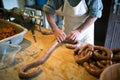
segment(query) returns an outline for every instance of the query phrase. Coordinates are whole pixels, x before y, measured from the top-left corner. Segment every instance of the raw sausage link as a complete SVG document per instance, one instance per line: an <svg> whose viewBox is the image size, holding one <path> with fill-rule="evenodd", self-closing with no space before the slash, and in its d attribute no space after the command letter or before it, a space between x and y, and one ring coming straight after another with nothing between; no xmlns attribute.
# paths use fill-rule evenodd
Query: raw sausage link
<svg viewBox="0 0 120 80"><path fill-rule="evenodd" d="M18 73L19 75L19 77L23 78L27 78L32 77L36 75L42 71L43 70L39 68L39 67L31 72L28 72L28 69L30 69L39 65L45 62L48 57L49 57L52 52L59 44L57 41L51 46L53 47L50 47L43 57L34 62L31 63L23 66L20 68Z"/></svg>
<svg viewBox="0 0 120 80"><path fill-rule="evenodd" d="M64 45L67 47L66 48L70 49L74 49L78 47L79 45L80 47L80 42L78 41L74 43L74 42L67 40L63 42L68 43Z"/></svg>
<svg viewBox="0 0 120 80"><path fill-rule="evenodd" d="M74 57L75 61L79 64L83 64L83 62L88 61L88 58L89 60L92 55L93 51L93 46L89 44L88 44L86 45L85 45L79 48L79 51L76 50L74 53ZM88 50L87 51L87 49L88 49ZM86 52L88 53L85 53Z"/></svg>
<svg viewBox="0 0 120 80"><path fill-rule="evenodd" d="M87 62L84 62L83 65L87 71L91 74L96 77L100 77L99 76L103 70L103 69L98 68L94 65L93 64L91 65L95 67L96 68L91 67Z"/></svg>
<svg viewBox="0 0 120 80"><path fill-rule="evenodd" d="M113 63L119 63L120 61L120 48L114 48L116 49L112 49L113 55L113 60L112 58Z"/></svg>
<svg viewBox="0 0 120 80"><path fill-rule="evenodd" d="M101 73L104 69L112 64L111 58L112 59L113 58L113 54L111 50L105 47L101 46L93 46L89 44L86 45L81 47L79 47L79 48L75 50L74 55L75 60L78 64L82 64L88 72L94 76L99 77ZM91 51L91 55L90 53Z"/></svg>
<svg viewBox="0 0 120 80"><path fill-rule="evenodd" d="M94 51L93 55L99 59L103 60L107 60L107 59L111 60L113 58L113 54L111 50L105 47L101 46L94 46L94 50L98 50L106 52L106 56L100 54L103 54L98 52L100 51L96 52L98 51Z"/></svg>

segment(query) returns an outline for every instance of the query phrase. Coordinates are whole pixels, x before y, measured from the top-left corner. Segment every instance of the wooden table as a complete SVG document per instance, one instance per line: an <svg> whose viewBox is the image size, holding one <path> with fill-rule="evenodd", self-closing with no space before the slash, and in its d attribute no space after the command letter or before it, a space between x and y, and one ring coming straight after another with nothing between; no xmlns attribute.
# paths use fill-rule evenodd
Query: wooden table
<svg viewBox="0 0 120 80"><path fill-rule="evenodd" d="M61 45L54 50L51 55L44 64L40 65L38 66L41 67L43 70L44 71L37 76L33 78L27 79L20 79L18 76L18 71L21 66L29 63L41 57L42 57L49 47L51 47L53 42L55 41L55 39L53 35L42 35L40 32L36 31L35 32L37 42L35 44L33 37L32 38L32 33L29 31L25 34L23 42L19 45L23 48L16 54L16 58L14 64L13 64L9 67L2 70L0 70L0 80L98 80L98 79L89 74L83 67L77 64L74 60L73 53L74 55L74 50L68 49L63 45Z"/></svg>

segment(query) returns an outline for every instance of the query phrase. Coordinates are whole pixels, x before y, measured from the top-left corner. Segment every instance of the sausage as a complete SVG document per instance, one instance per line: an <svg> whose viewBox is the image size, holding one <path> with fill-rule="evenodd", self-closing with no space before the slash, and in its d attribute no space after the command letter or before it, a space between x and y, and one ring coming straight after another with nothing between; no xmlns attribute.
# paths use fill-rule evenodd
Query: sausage
<svg viewBox="0 0 120 80"><path fill-rule="evenodd" d="M111 50L105 47L99 46L94 46L94 51L93 55L99 59L101 59L105 60L109 59L109 60L113 58L113 54ZM106 53L106 55L101 55L103 53L98 53L100 52L96 50L104 51L105 53L104 54Z"/></svg>
<svg viewBox="0 0 120 80"><path fill-rule="evenodd" d="M100 60L100 63L104 65L107 64L107 60Z"/></svg>
<svg viewBox="0 0 120 80"><path fill-rule="evenodd" d="M25 65L20 68L18 73L20 78L29 78L34 76L40 73L41 71L42 73L42 69L40 68L35 69L37 70L33 69L35 70L28 72L25 71L29 71L27 70L36 66L34 62L31 63L26 65Z"/></svg>
<svg viewBox="0 0 120 80"><path fill-rule="evenodd" d="M55 48L59 45L57 41L51 46L53 47L50 47L43 57L34 62L28 64L21 67L18 72L19 77L24 78L28 78L36 76L38 73L42 72L42 69L40 68L39 67L31 72L28 72L29 69L36 67L41 64L45 62L46 60L50 55Z"/></svg>
<svg viewBox="0 0 120 80"><path fill-rule="evenodd" d="M65 44L66 48L71 49L75 49L77 46L77 44Z"/></svg>
<svg viewBox="0 0 120 80"><path fill-rule="evenodd" d="M94 68L89 65L88 62L84 62L83 65L84 67L88 72L89 73L94 76L97 77L99 77L101 73L103 70L104 69L97 68L94 64ZM92 65L93 67L93 64Z"/></svg>
<svg viewBox="0 0 120 80"><path fill-rule="evenodd" d="M120 48L116 48L112 49L112 51L113 53L120 52Z"/></svg>
<svg viewBox="0 0 120 80"><path fill-rule="evenodd" d="M80 46L80 42L79 41L75 42L73 42L69 40L66 39L64 42L65 43L67 44L65 44L66 48L70 49L74 49Z"/></svg>
<svg viewBox="0 0 120 80"><path fill-rule="evenodd" d="M113 59L111 60L119 61L120 59L120 55L118 54L114 54Z"/></svg>
<svg viewBox="0 0 120 80"><path fill-rule="evenodd" d="M91 63L89 64L92 69L99 69L97 66L96 67L94 63Z"/></svg>
<svg viewBox="0 0 120 80"><path fill-rule="evenodd" d="M87 71L94 76L99 77L102 71L107 67L113 64L111 60L113 58L113 54L111 50L105 47L101 46L94 46L94 47L91 45L87 45L80 47L74 51L74 56L75 60L78 64L82 64ZM90 53L91 51L91 55L90 57Z"/></svg>
<svg viewBox="0 0 120 80"><path fill-rule="evenodd" d="M107 63L104 65L98 61L97 60L97 65L101 68L105 68L107 64Z"/></svg>
<svg viewBox="0 0 120 80"><path fill-rule="evenodd" d="M89 51L93 51L93 46L91 44L87 44L81 47L80 48L79 53L80 53L85 50L88 49Z"/></svg>
<svg viewBox="0 0 120 80"><path fill-rule="evenodd" d="M86 60L90 59L91 55L92 57L92 52L87 53L84 57L79 58L78 56L74 56L75 61L79 64L83 64L83 62L88 61Z"/></svg>
<svg viewBox="0 0 120 80"><path fill-rule="evenodd" d="M83 64L83 62L88 61L89 58L90 60L90 56L91 58L93 51L92 53L93 49L92 46L93 48L93 46L89 44L85 45L81 47L77 50L74 51L74 57L75 61L79 64Z"/></svg>
<svg viewBox="0 0 120 80"><path fill-rule="evenodd" d="M120 61L120 48L114 48L116 49L112 49L113 55L113 59L111 60L116 61Z"/></svg>

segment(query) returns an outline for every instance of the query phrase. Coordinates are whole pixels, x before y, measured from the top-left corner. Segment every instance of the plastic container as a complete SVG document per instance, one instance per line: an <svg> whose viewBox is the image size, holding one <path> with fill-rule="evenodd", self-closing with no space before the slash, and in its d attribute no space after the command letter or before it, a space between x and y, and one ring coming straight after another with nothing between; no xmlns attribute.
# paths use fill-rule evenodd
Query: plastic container
<svg viewBox="0 0 120 80"><path fill-rule="evenodd" d="M42 7L43 5L47 3L47 0L36 0L36 4Z"/></svg>
<svg viewBox="0 0 120 80"><path fill-rule="evenodd" d="M1 44L2 43L11 42L9 43L17 45L18 44L19 44L23 41L24 35L28 30L20 25L19 25L15 23L11 22L1 19L0 20L0 29L2 26L6 27L6 25L9 25L14 27L16 32L18 33L14 35L1 40L0 41L0 46Z"/></svg>
<svg viewBox="0 0 120 80"><path fill-rule="evenodd" d="M0 69L6 68L7 67L14 63L16 53L19 51L20 51L21 47L20 46L11 44L4 43L0 45Z"/></svg>
<svg viewBox="0 0 120 80"><path fill-rule="evenodd" d="M120 63L116 63L118 64L114 64L108 67L101 73L100 78L99 80L120 80Z"/></svg>

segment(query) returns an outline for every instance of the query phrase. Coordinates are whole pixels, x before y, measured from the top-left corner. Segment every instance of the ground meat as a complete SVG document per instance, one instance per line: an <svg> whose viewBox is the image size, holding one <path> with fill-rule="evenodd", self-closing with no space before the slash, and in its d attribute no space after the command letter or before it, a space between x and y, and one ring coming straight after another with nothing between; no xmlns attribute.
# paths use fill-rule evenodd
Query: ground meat
<svg viewBox="0 0 120 80"><path fill-rule="evenodd" d="M17 32L16 32L14 27L12 26L6 25L8 26L3 27L5 26L1 27L0 25L0 40L4 39L11 36L15 35Z"/></svg>

